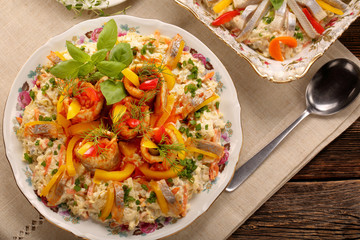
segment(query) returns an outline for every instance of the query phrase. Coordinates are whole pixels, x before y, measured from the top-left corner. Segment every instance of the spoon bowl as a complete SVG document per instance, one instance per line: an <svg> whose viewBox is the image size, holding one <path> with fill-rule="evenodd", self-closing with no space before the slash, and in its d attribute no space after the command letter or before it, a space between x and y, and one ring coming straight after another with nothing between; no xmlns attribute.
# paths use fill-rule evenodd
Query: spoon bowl
<svg viewBox="0 0 360 240"><path fill-rule="evenodd" d="M330 115L336 113L351 103L356 98L360 91L360 69L356 64L347 59L336 59L327 63L320 68L314 76L307 87L306 92L306 99L307 109L310 113L318 115Z"/></svg>
<svg viewBox="0 0 360 240"><path fill-rule="evenodd" d="M360 91L360 67L348 59L336 59L327 63L320 68L314 76L307 87L305 96L307 108L295 121L278 136L244 164L240 168L236 170L232 180L225 191L232 192L239 186L258 168L278 145L304 118L311 114L322 115L330 115L336 113L349 105L358 95Z"/></svg>

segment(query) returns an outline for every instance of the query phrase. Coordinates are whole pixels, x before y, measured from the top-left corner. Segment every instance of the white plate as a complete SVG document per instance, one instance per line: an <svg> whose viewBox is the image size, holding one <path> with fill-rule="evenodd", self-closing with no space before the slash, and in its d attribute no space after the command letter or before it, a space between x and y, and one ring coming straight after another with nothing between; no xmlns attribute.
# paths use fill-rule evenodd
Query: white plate
<svg viewBox="0 0 360 240"><path fill-rule="evenodd" d="M360 9L360 0L352 0L342 16L334 16L326 28L325 31L314 44L310 44L302 50L299 54L294 57L281 62L270 59L263 56L250 48L245 44L237 42L227 29L220 27L215 27L210 24L214 19L212 15L208 12L198 3L201 0L174 0L179 4L187 9L194 14L194 16L207 26L212 31L238 54L247 60L258 74L262 77L274 82L288 82L303 77L307 72L311 66L318 58L322 56L327 49L332 45L359 15Z"/></svg>
<svg viewBox="0 0 360 240"><path fill-rule="evenodd" d="M39 65L47 62L46 57L52 49L60 51L64 49L66 40L74 40L74 36L82 36L86 33L102 26L106 22L112 17L89 20L76 25L65 32L49 40L45 45L40 48L32 55L19 72L14 82L7 100L4 114L3 125L3 131L7 157L12 167L17 184L26 197L35 208L48 220L62 228L68 230L81 237L92 239L118 239L126 234L117 232L116 230L97 222L90 220L80 220L71 216L66 215L62 212L56 213L47 208L38 198L35 194L30 181L31 173L26 163L22 162L22 147L15 134L14 129L17 126L15 117L21 114L21 105L17 100L20 94L25 97L28 86L23 83L27 80L28 84L32 87L31 83L35 75L35 70ZM190 200L190 209L187 215L175 223L170 223L152 233L135 236L127 234L129 239L155 239L167 236L177 232L181 230L190 224L209 208L226 187L233 175L242 144L242 132L240 122L240 106L238 102L236 90L230 77L224 66L219 60L200 40L181 28L152 19L142 19L134 17L121 15L113 17L120 28L119 31L136 31L144 35L153 33L157 29L164 35L172 37L178 33L182 35L187 45L204 55L214 68L216 73L215 80L220 81L220 85L221 89L219 93L222 98L220 107L227 122L225 132L222 137L223 141L230 141L229 161L223 172L221 172L213 184L209 184L208 188Z"/></svg>
<svg viewBox="0 0 360 240"><path fill-rule="evenodd" d="M127 0L106 0L106 1L102 3L98 6L96 6L96 8L101 9L107 8L110 7L117 5L126 1ZM75 1L76 0L65 0L66 3L70 5L70 4L73 5ZM85 4L83 8L86 9L88 9L88 5ZM56 1L62 2L62 0L58 0ZM89 1L91 0L87 0Z"/></svg>

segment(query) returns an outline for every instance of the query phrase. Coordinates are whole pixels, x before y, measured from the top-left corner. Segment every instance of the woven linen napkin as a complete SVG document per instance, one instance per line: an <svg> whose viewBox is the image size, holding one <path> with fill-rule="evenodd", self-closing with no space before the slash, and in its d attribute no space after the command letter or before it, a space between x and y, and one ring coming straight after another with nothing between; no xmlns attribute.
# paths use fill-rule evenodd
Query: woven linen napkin
<svg viewBox="0 0 360 240"><path fill-rule="evenodd" d="M246 161L276 136L299 116L305 108L304 92L307 84L317 69L331 59L342 57L351 59L359 65L359 61L338 41L312 66L308 74L303 78L294 82L285 84L274 84L260 78L245 60L241 58L198 21L186 10L169 0L131 0L109 9L106 13L114 13L128 7L127 14L145 18L153 18L176 25L192 33L210 48L223 63L229 72L235 84L242 109L241 114L244 141L240 157L239 166ZM209 210L188 227L167 239L225 239L249 217L271 196L306 164L323 148L356 120L360 115L360 98L350 107L338 114L328 117L310 116L294 130L257 171L238 189L232 193L222 193ZM80 16L75 17L74 13L69 11L54 0L14 0L10 1L0 0L1 7L0 11L1 31L0 46L0 88L1 108L3 109L12 83L17 73L32 53L50 38L63 32L79 22L96 17L85 12ZM9 164L5 157L3 140L1 137L0 162L1 171L0 179L0 239L78 239L74 235L53 225L42 218L39 214L28 202L17 187ZM1 112L0 122L3 117Z"/></svg>

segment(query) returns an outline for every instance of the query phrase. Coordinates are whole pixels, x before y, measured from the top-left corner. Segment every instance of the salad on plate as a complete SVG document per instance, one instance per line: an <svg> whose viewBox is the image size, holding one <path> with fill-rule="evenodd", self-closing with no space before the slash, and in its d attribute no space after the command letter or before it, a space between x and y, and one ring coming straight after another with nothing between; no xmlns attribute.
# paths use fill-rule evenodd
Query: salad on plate
<svg viewBox="0 0 360 240"><path fill-rule="evenodd" d="M214 181L225 166L228 158L227 147L221 139L221 133L225 126L222 114L219 110L220 98L218 94L218 82L213 80L214 72L209 70L202 59L191 54L182 36L178 34L170 37L164 36L158 31L148 35L141 35L135 32L122 33L117 31L117 26L114 20L110 20L101 28L95 29L88 38L78 42L66 41L66 49L48 52L48 63L40 67L34 87L29 91L30 101L26 104L24 112L17 120L19 125L15 132L22 145L24 158L32 172L31 181L35 192L48 208L66 208L74 216L84 219L91 219L130 231L142 224L153 224L160 218L170 218L177 219L185 217L190 207L189 200L196 194L204 190L208 184Z"/></svg>

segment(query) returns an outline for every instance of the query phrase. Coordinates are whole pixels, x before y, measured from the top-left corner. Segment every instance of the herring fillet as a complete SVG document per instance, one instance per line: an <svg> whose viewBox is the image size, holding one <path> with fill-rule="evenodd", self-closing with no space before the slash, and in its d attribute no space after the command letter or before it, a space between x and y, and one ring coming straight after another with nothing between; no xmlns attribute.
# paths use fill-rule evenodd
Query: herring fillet
<svg viewBox="0 0 360 240"><path fill-rule="evenodd" d="M316 18L317 21L320 21L326 17L327 17L327 15L325 11L322 8L316 1L317 0L296 0L298 3L307 7L315 18Z"/></svg>
<svg viewBox="0 0 360 240"><path fill-rule="evenodd" d="M287 13L286 16L287 14L286 25L287 35L292 37L294 35L296 26L296 16L288 10L287 9Z"/></svg>
<svg viewBox="0 0 360 240"><path fill-rule="evenodd" d="M291 9L295 15L300 24L308 36L313 39L319 36L319 35L313 27L305 15L302 11L298 4L297 4L295 0L288 0L288 4Z"/></svg>
<svg viewBox="0 0 360 240"><path fill-rule="evenodd" d="M234 7L237 8L244 8L250 5L258 4L262 1L260 0L233 0Z"/></svg>
<svg viewBox="0 0 360 240"><path fill-rule="evenodd" d="M238 27L241 31L244 27L244 26L246 23L258 6L259 5L250 5L245 8L245 9L242 13L242 14L233 18L233 21L236 27Z"/></svg>
<svg viewBox="0 0 360 240"><path fill-rule="evenodd" d="M263 0L256 10L252 17L246 25L244 29L241 33L236 39L239 42L241 42L247 38L252 30L257 26L259 22L262 18L267 12L270 6L270 0Z"/></svg>
<svg viewBox="0 0 360 240"><path fill-rule="evenodd" d="M284 0L282 5L281 6L278 10L275 10L275 14L274 19L270 24L270 29L273 31L277 31L281 30L284 26L284 22L286 18L287 0Z"/></svg>

